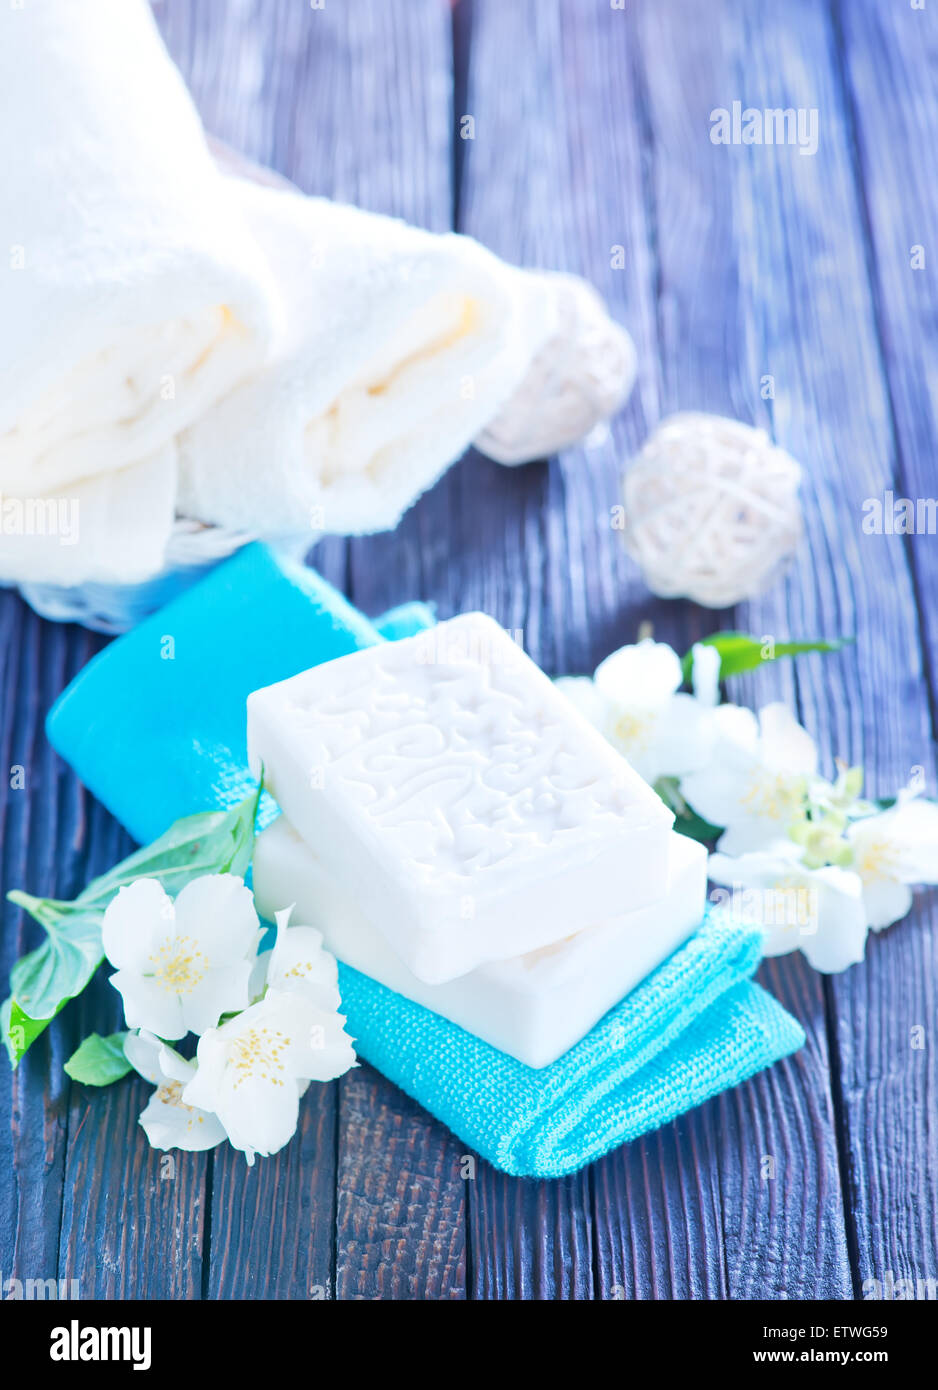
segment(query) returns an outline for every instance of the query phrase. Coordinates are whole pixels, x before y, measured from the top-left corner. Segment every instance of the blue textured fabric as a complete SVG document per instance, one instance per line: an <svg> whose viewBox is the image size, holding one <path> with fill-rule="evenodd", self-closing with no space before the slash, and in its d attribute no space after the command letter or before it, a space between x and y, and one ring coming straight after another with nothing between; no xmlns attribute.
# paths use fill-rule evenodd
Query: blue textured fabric
<svg viewBox="0 0 938 1390"><path fill-rule="evenodd" d="M736 954L726 954L727 939L703 926L694 939L606 1015L582 1041L547 1068L533 1070L437 1015L405 999L349 967L340 964L340 990L356 1052L448 1126L467 1146L509 1175L552 1178L575 1171L623 1143L663 1125L715 1095L738 1084L804 1045L803 1028L771 996L744 976L756 967L762 940L756 929L743 929ZM687 954L694 949L700 954L693 970Z"/></svg>
<svg viewBox="0 0 938 1390"><path fill-rule="evenodd" d="M805 1040L799 1024L749 979L759 960L759 932L713 914L686 945L611 1012L575 1047L548 1068L532 1070L443 1019L343 965L339 967L343 1004L358 1052L452 1129L470 1147L508 1173L549 1177L573 1171L615 1146L661 1124L795 1050ZM405 604L372 624L314 572L281 560L260 544L249 546L95 657L61 696L46 721L50 741L85 783L139 841L151 841L179 816L238 800L252 783L246 766L245 700L250 691L375 642L410 635L432 624L433 612L423 604ZM277 812L269 801L263 818Z"/></svg>
<svg viewBox="0 0 938 1390"><path fill-rule="evenodd" d="M413 601L391 609L374 622L382 637L388 640L397 640L415 635L433 625L435 621L435 606Z"/></svg>
<svg viewBox="0 0 938 1390"><path fill-rule="evenodd" d="M80 779L141 844L152 840L179 816L238 802L254 784L247 770L245 701L251 691L381 640L384 618L372 623L314 571L276 555L257 542L243 549L164 607L112 643L88 663L53 706L46 724L49 741L71 765ZM428 607L412 602L385 615L392 637L406 636L433 623ZM263 820L270 819L270 806L264 806Z"/></svg>

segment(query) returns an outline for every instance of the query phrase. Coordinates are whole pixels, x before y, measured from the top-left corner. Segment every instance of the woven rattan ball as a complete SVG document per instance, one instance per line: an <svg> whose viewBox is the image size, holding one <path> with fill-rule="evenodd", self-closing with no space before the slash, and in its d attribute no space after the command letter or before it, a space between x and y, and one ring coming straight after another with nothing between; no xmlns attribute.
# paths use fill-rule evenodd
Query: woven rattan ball
<svg viewBox="0 0 938 1390"><path fill-rule="evenodd" d="M636 357L632 340L624 329L610 318L600 297L586 281L574 275L531 272L554 301L556 329L535 357L519 387L474 443L477 449L500 464L513 465L547 457L583 439L598 424L613 415L630 392L635 377Z"/></svg>
<svg viewBox="0 0 938 1390"><path fill-rule="evenodd" d="M760 594L778 577L796 547L803 528L798 493L802 473L797 461L771 441L764 431L728 418L691 412L672 415L657 426L625 474L624 542L652 592L663 597L688 597L707 607L723 608Z"/></svg>

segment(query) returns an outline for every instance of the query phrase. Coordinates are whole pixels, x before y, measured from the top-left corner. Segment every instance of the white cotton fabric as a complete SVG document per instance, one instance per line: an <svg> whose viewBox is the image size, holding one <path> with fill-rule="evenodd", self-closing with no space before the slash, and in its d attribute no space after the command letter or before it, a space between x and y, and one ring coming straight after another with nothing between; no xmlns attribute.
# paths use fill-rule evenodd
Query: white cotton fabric
<svg viewBox="0 0 938 1390"><path fill-rule="evenodd" d="M206 147L198 115L142 0L31 0L23 7L0 8L0 117L4 154L0 196L0 498L81 498L84 534L76 546L26 545L0 525L0 579L60 578L63 567L72 580L135 578L142 567L133 556L146 556L151 571L168 538L173 509L145 506L151 491L135 492L141 476L151 483L157 459L168 471L163 492L175 486L174 437L264 358L276 303L263 258L242 224ZM120 536L101 523L118 513L129 530ZM151 462L140 474L128 466Z"/></svg>
<svg viewBox="0 0 938 1390"><path fill-rule="evenodd" d="M174 522L176 494L176 450L172 440L148 458L122 468L88 477L68 486L61 494L28 498L0 497L0 583L14 576L18 582L70 586L86 580L127 583L142 582L163 568L167 541Z"/></svg>
<svg viewBox="0 0 938 1390"><path fill-rule="evenodd" d="M464 450L517 386L553 324L554 301L532 279L507 266L469 237L434 235L399 221L321 199L232 180L242 209L276 277L283 301L283 328L267 367L217 404L183 434L179 445L181 510L198 519L270 534L299 529L355 534L388 529Z"/></svg>
<svg viewBox="0 0 938 1390"><path fill-rule="evenodd" d="M30 0L21 8L0 5L0 118L4 171L0 186L0 583L135 584L161 571L178 517L274 539L385 531L493 421L496 436L512 438L512 462L525 454L517 400L540 429L556 404L557 382L538 368L534 386L518 394L539 355L570 332L562 310L564 279L510 268L467 236L431 234L390 218L220 174L209 152L197 113L143 0ZM589 424L600 408L590 395Z"/></svg>

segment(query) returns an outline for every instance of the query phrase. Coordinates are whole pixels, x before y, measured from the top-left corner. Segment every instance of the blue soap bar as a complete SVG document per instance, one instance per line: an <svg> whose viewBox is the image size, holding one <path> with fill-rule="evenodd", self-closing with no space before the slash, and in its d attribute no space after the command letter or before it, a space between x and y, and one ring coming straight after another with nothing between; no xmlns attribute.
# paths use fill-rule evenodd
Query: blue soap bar
<svg viewBox="0 0 938 1390"><path fill-rule="evenodd" d="M57 700L46 721L48 739L84 783L139 842L150 842L181 816L237 803L253 784L247 769L245 703L250 691L383 640L382 622L372 623L314 571L277 556L261 543L246 547L93 658ZM407 636L434 621L422 604L407 604L387 615L387 635Z"/></svg>

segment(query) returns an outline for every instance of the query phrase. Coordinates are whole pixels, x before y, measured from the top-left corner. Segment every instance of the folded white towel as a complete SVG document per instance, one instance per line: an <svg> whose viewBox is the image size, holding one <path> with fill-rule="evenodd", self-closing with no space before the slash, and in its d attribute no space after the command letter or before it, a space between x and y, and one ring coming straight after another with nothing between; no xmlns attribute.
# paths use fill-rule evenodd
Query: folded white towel
<svg viewBox="0 0 938 1390"><path fill-rule="evenodd" d="M306 530L355 534L392 528L405 510L469 444L518 385L553 324L553 301L533 279L507 266L471 239L455 235L434 235L391 219L319 199L232 179L241 207L278 280L284 307L284 326L267 367L218 403L183 434L179 442L181 511L198 519L273 534Z"/></svg>
<svg viewBox="0 0 938 1390"><path fill-rule="evenodd" d="M68 587L89 582L126 584L146 580L163 568L167 541L174 523L176 488L176 449L172 441L142 461L71 484L62 493L24 498L0 495L0 582L53 584Z"/></svg>
<svg viewBox="0 0 938 1390"><path fill-rule="evenodd" d="M616 404L627 373L616 368L614 389L597 391L595 357L609 359L609 333L598 300L585 320L565 310L574 281L511 269L468 237L433 235L388 218L218 173L188 94L159 37L145 0L32 0L0 10L0 121L7 156L0 186L0 248L9 247L9 267L0 266L0 582L131 583L159 571L176 518L181 516L270 537L386 530L475 438L508 463L567 442ZM571 339L562 382L554 369L557 339Z"/></svg>
<svg viewBox="0 0 938 1390"><path fill-rule="evenodd" d="M30 0L27 5L0 8L0 118L5 154L0 190L0 242L7 265L0 264L0 494L7 498L81 496L83 525L95 530L114 500L110 489L86 488L86 481L146 460L148 480L157 460L173 474L170 440L262 359L271 333L275 301L264 260L228 200L228 185L213 165L194 106L142 0ZM86 537L70 550L74 577L84 579L93 566ZM11 547L0 526L0 577L17 578ZM135 529L149 552L155 545L154 525L141 518Z"/></svg>

